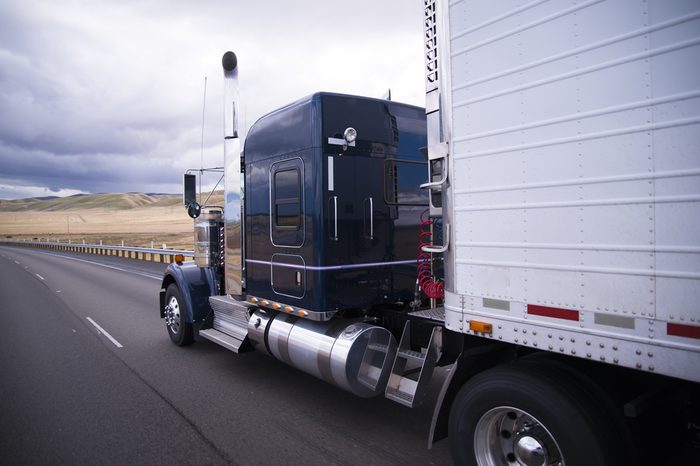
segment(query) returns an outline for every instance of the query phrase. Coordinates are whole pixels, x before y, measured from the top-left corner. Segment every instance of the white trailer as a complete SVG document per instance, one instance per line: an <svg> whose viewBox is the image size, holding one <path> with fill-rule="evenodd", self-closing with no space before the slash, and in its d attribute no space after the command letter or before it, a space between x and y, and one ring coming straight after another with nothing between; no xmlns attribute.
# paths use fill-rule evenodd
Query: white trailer
<svg viewBox="0 0 700 466"><path fill-rule="evenodd" d="M613 368L628 368L700 383L700 2L667 0L511 1L457 1L425 0L426 76L429 154L432 164L433 214L442 216L445 227L445 329L486 339L610 365L609 377L625 377L630 373ZM452 416L456 432L473 438L478 464L534 464L518 456L518 445L496 435L497 426L508 424L512 412L493 403L494 412L469 413L470 405ZM529 376L499 370L497 380L481 377L458 402L481 395L484 387L502 391L500 404L509 405L508 397L520 397ZM582 460L558 445L568 464ZM599 464L603 457L591 456L586 464ZM466 459L470 452L456 451L456 458ZM459 418L479 425L458 426ZM633 403L626 405L629 416L636 410ZM503 387L504 382L520 386L514 390ZM553 425L570 422L560 417ZM549 439L560 443L553 431ZM523 407L517 416L529 415Z"/></svg>
<svg viewBox="0 0 700 466"><path fill-rule="evenodd" d="M442 17L436 15L439 51L444 56L435 90L441 98L428 101L442 118L442 141L449 166L442 213L452 240L446 252L447 269L446 328L467 333L469 321L487 319L495 324L489 338L700 382L700 53L700 4L696 1L595 1L579 2L442 2Z"/></svg>

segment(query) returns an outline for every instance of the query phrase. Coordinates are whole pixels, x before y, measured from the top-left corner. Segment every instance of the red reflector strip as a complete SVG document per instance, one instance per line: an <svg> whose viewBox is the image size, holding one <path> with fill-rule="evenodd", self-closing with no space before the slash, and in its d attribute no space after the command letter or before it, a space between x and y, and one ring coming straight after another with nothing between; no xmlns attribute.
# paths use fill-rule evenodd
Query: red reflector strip
<svg viewBox="0 0 700 466"><path fill-rule="evenodd" d="M579 321L579 311L575 310L564 309L548 307L544 306L533 305L527 304L527 313L533 315L562 319L575 321Z"/></svg>
<svg viewBox="0 0 700 466"><path fill-rule="evenodd" d="M667 334L670 335L691 338L700 339L700 326L694 326L686 325L671 323L667 323Z"/></svg>

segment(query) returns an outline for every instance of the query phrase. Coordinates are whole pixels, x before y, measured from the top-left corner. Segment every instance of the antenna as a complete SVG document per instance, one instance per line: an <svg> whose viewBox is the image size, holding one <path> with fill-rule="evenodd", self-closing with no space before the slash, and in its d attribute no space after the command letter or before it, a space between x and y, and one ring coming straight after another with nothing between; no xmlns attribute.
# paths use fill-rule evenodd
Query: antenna
<svg viewBox="0 0 700 466"><path fill-rule="evenodd" d="M204 89L203 102L202 119L201 140L200 163L199 189L200 201L201 203L202 188L203 166L203 156L204 136L205 118L206 96L207 82L207 78L205 75L204 80Z"/></svg>

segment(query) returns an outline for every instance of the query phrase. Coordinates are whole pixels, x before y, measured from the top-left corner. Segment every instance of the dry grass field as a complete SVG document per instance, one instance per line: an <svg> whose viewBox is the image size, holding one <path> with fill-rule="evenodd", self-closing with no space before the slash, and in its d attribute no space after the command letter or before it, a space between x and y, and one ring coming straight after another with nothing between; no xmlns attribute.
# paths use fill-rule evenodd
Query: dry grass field
<svg viewBox="0 0 700 466"><path fill-rule="evenodd" d="M165 243L168 248L192 250L193 246L193 221L188 216L179 195L130 193L126 194L105 194L74 196L65 198L31 199L0 201L0 235L3 240L17 239L83 242L97 244L101 241L106 245L121 245L141 247L160 247ZM216 193L208 203L222 205L223 193Z"/></svg>

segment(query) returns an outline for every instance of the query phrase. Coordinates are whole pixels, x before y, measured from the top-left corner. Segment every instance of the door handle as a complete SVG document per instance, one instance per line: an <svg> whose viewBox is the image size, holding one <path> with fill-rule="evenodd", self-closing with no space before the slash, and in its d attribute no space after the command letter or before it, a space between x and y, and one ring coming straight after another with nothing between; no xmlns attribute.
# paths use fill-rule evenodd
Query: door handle
<svg viewBox="0 0 700 466"><path fill-rule="evenodd" d="M337 241L338 239L338 201L337 203L338 197L333 195L329 200L329 211L332 205L333 213L333 234L331 235L331 239Z"/></svg>
<svg viewBox="0 0 700 466"><path fill-rule="evenodd" d="M446 143L441 143L428 147L428 157L429 161L428 166L428 171L429 179L432 179L432 161L438 160L442 160L441 175L441 179L437 181L425 183L420 185L420 189L425 189L436 190L444 185L447 180L448 172L448 168L447 158L449 153L448 144Z"/></svg>
<svg viewBox="0 0 700 466"><path fill-rule="evenodd" d="M424 246L420 249L424 252L433 253L443 253L448 250L449 246L450 234L449 236L450 226L448 222L445 226L443 235L444 237L444 242L442 246Z"/></svg>
<svg viewBox="0 0 700 466"><path fill-rule="evenodd" d="M369 239L374 239L374 225L373 216L374 212L373 205L373 199L374 198L370 197L364 200L365 212L365 219L367 216L367 204L369 200L369 228L370 226L369 235Z"/></svg>
<svg viewBox="0 0 700 466"><path fill-rule="evenodd" d="M447 167L446 158L443 158L441 179L437 181L433 182L424 183L420 185L420 189L428 189L433 190L442 186L446 182L447 178ZM432 178L431 164L429 162L428 167L429 175L429 179Z"/></svg>

